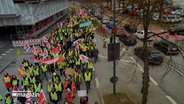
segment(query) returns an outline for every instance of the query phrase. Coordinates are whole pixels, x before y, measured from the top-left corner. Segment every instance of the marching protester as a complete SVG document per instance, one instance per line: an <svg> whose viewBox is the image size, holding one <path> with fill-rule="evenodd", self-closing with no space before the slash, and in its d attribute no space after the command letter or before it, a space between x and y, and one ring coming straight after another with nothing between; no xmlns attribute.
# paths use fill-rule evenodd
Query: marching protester
<svg viewBox="0 0 184 104"><path fill-rule="evenodd" d="M49 95L50 99L50 101L54 104L58 104L59 98L59 97L55 89L53 87Z"/></svg>
<svg viewBox="0 0 184 104"><path fill-rule="evenodd" d="M13 104L13 99L11 95L11 93L7 93L4 98L5 98L4 102L5 100L5 104Z"/></svg>
<svg viewBox="0 0 184 104"><path fill-rule="evenodd" d="M12 75L12 90L14 86L20 87L19 86L19 78L14 75Z"/></svg>
<svg viewBox="0 0 184 104"><path fill-rule="evenodd" d="M68 22L66 21L62 23L62 27L59 27L55 29L47 36L41 39L39 46L32 46L32 51L34 55L30 58L35 64L29 63L28 59L24 58L23 61L18 70L19 77L13 75L13 77L7 73L3 76L3 81L8 91L10 91L9 87L10 88L16 85L19 87L19 79L20 77L21 83L22 82L21 86L23 87L21 90L29 91L37 93L41 93L42 89L46 89L49 95L50 101L54 104L59 104L59 101L65 101L69 104L74 104L74 100L77 90L81 90L80 86L81 86L83 79L86 86L87 93L90 88L90 84L92 79L92 73L94 68L93 61L94 57L94 63L96 63L98 59L98 55L99 51L96 47L96 44L94 40L93 25L83 27L79 27L80 23L84 22L84 23L92 20L87 14L86 17L82 16L77 17L75 13L69 15ZM83 97L79 99L81 104L88 104L88 97ZM25 104L25 97L18 97L19 101L23 104ZM5 104L11 104L11 98L7 94L7 102L10 102ZM65 100L62 100L62 96L63 92L65 96ZM106 46L106 38L105 36L104 45L104 49ZM42 82L46 81L48 83L44 86ZM26 100L27 103L32 101ZM41 79L43 75L45 79ZM45 99L44 102L48 102Z"/></svg>
<svg viewBox="0 0 184 104"><path fill-rule="evenodd" d="M92 75L90 71L87 70L84 74L84 79L86 86L87 94L88 92L88 91L90 88L90 84L92 79Z"/></svg>
<svg viewBox="0 0 184 104"><path fill-rule="evenodd" d="M4 84L5 84L5 86L10 93L10 88L12 88L12 75L8 74L10 73L5 73L2 79Z"/></svg>
<svg viewBox="0 0 184 104"><path fill-rule="evenodd" d="M75 70L73 77L73 78L75 85L76 89L79 90L80 90L80 86L82 83L82 79L80 74L80 70Z"/></svg>

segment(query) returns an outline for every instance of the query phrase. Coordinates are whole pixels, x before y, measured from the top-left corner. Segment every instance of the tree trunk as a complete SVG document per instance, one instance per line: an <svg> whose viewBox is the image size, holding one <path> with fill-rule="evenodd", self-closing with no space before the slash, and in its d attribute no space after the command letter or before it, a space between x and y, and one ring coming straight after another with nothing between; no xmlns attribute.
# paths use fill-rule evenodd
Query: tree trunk
<svg viewBox="0 0 184 104"><path fill-rule="evenodd" d="M147 42L148 38L147 40L148 33L148 29L150 21L150 13L149 9L147 9L143 11L143 14L145 14L143 20L143 25L145 33L143 42L144 56L144 70L143 75L142 86L143 84L141 92L142 94L142 104L146 104L147 102L148 91L149 85L149 65L148 56L149 58L148 51L148 46Z"/></svg>

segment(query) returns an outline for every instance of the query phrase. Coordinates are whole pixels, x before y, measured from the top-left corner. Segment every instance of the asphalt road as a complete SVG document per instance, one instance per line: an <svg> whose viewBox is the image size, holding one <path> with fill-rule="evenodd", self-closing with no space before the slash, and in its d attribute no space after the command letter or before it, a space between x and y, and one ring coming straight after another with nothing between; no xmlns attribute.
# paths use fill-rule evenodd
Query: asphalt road
<svg viewBox="0 0 184 104"><path fill-rule="evenodd" d="M184 81L184 60L181 55L181 54L174 56L168 56L163 54L164 58L164 62L160 65L155 66L151 65L150 66L150 74L151 78L150 78L154 85L158 87L164 92L164 96L173 104L184 104L184 93L183 88L184 84L183 79ZM142 42L138 39L137 38L138 43L134 46L129 47L123 58L122 56L122 60L126 60L131 57L135 60L138 65L138 68L142 69L143 68L143 64L142 60L141 60L133 54L133 52L134 48L138 46L142 46ZM153 29L154 30L156 29L163 30L162 28L154 25L150 25L149 29ZM158 42L159 40L158 38L154 37L154 41L149 43L149 47L150 45L151 47L154 42ZM142 29L142 25L137 28ZM103 49L102 53L106 52ZM163 104L168 104L166 103L160 103ZM105 25L102 26L106 27ZM108 16L106 15L105 15L103 16ZM106 54L105 55L106 57Z"/></svg>

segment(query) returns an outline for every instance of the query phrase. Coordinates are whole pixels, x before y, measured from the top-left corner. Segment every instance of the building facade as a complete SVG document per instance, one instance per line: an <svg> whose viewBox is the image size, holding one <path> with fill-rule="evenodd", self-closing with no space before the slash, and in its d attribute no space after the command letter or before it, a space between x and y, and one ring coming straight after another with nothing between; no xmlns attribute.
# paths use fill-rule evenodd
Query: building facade
<svg viewBox="0 0 184 104"><path fill-rule="evenodd" d="M1 37L10 37L14 39L24 39L27 37L35 38L41 34L46 30L53 26L57 21L61 19L68 14L68 9L69 5L68 0L0 0L0 33Z"/></svg>

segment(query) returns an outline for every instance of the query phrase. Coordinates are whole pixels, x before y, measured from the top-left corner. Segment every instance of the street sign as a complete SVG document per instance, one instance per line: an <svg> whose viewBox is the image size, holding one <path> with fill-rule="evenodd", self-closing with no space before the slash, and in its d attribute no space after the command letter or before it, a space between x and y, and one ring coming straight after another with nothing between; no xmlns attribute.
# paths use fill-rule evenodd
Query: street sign
<svg viewBox="0 0 184 104"><path fill-rule="evenodd" d="M112 43L108 44L108 61L119 60L120 54L120 43Z"/></svg>

